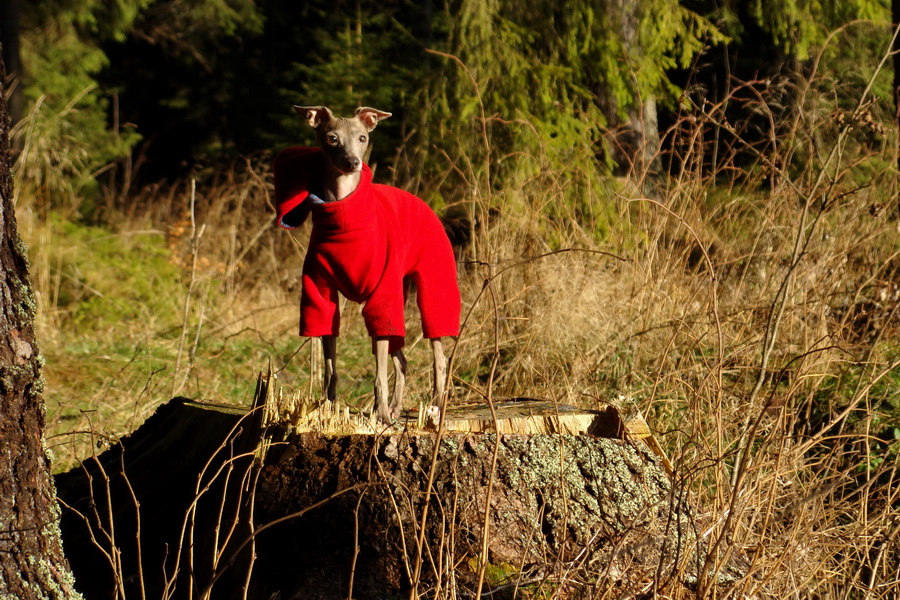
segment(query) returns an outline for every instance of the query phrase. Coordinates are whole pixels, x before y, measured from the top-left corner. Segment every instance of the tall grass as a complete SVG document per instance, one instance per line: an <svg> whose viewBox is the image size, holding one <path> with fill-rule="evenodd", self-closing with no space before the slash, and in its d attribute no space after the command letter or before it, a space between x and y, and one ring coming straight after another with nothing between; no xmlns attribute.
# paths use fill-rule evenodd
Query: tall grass
<svg viewBox="0 0 900 600"><path fill-rule="evenodd" d="M885 60L851 96L814 70L805 82L744 82L719 104L698 101L686 109L667 134L669 177L656 181L656 192L648 197L639 172L616 193L607 187L595 190L590 203L600 214L614 213L607 236L598 240L573 212L565 184L576 176L576 169L555 168L473 200L481 228L465 268L469 314L455 356L456 376L468 397L545 396L571 403L606 401L619 392L638 400L674 457L679 478L707 511L698 524L710 548L697 595L841 598L895 596L900 589L898 456L900 452L900 251L896 215L895 135L879 124L891 118L870 95ZM745 565L746 574L728 593L716 589L716 574L733 558ZM735 109L761 116L766 135L760 136L727 120ZM552 156L524 157L543 165L560 165ZM797 99L792 112L777 105L784 95ZM469 183L489 172L475 168L461 179ZM450 169L473 161L455 158Z"/></svg>
<svg viewBox="0 0 900 600"><path fill-rule="evenodd" d="M443 193L475 216L473 244L463 251L460 270L465 323L452 355L456 403L508 396L544 397L589 407L624 393L641 407L675 464L676 478L704 509L697 526L709 544L708 563L694 593L702 597L893 598L900 589L900 488L897 484L900 441L900 248L894 211L896 134L869 124L890 120L863 88L849 96L814 71L806 81L783 83L796 100L795 111L780 110L775 102L786 91L763 81L736 85L727 100L713 106L688 91L682 113L665 135L667 177L604 180L593 172L589 142L563 163L547 149L517 158L523 167L502 186L462 156L436 151L446 165ZM40 306L39 334L47 361L48 438L63 469L102 434L112 439L131 430L173 394L230 402L250 402L255 373L271 359L282 380L316 390L315 346L296 337L299 273L308 234L275 230L268 164L247 162L209 180L135 192L108 209L102 229L39 215L25 193L16 206L32 259ZM358 307L346 305L339 357L342 396L357 404L368 401L372 363ZM414 317L409 321L410 397L424 397L430 392L428 354ZM759 136L728 120L736 108L762 115L771 135ZM745 575L731 588L716 588L716 575L727 561L742 563ZM656 591L670 597L688 593L678 586ZM402 183L414 189L436 184L411 179ZM822 109L840 95L845 108ZM493 127L528 127L522 119Z"/></svg>

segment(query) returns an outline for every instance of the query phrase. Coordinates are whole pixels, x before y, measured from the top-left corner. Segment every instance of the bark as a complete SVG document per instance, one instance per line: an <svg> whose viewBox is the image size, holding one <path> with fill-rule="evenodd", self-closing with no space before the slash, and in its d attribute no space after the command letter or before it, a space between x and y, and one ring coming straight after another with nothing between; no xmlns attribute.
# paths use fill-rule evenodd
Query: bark
<svg viewBox="0 0 900 600"><path fill-rule="evenodd" d="M897 125L897 132L898 148L895 147L898 170L900 170L900 35L894 41L892 49L893 55L893 66L894 70L893 79L893 85L895 105L895 121ZM892 22L895 28L900 26L900 0L891 0L891 6ZM897 216L900 217L900 192L898 192L897 203Z"/></svg>
<svg viewBox="0 0 900 600"><path fill-rule="evenodd" d="M20 38L20 23L21 7L20 0L0 0L0 46L2 46L2 57L7 69L7 74L14 85L8 95L8 111L13 124L21 120L24 107L24 96L21 83Z"/></svg>
<svg viewBox="0 0 900 600"><path fill-rule="evenodd" d="M442 439L435 458L433 434L328 436L305 432L267 461L257 495L261 523L282 518L324 501L324 505L260 537L257 549L268 558L259 561L252 588L256 597L293 597L301 589L309 599L355 598L360 600L409 595L415 583L417 597L450 597L446 590L455 589L460 597L470 597L475 590L487 523L487 563L491 574L485 589L513 584L524 585L536 577L554 581L565 570L572 581L605 581L607 585L628 587L626 580L656 577L679 586L680 568L697 556L691 514L656 459L642 447L620 440L582 436L535 434L500 434L495 472L491 473L497 434L449 434ZM435 460L433 485L428 493L428 473Z"/></svg>
<svg viewBox="0 0 900 600"><path fill-rule="evenodd" d="M9 122L4 90L0 90L0 592L3 596L25 600L43 598L68 598L76 596L70 571L63 553L58 525L58 507L43 435L45 414L42 393L41 357L35 341L34 322L36 307L31 287L25 247L18 235L12 197L11 159L9 153ZM0 60L0 81L5 82L5 70Z"/></svg>

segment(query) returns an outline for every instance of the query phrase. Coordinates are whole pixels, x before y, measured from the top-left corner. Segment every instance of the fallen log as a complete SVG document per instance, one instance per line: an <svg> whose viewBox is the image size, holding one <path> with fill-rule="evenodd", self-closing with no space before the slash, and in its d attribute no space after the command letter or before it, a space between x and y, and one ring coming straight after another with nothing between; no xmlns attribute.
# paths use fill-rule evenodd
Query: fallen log
<svg viewBox="0 0 900 600"><path fill-rule="evenodd" d="M277 391L261 376L253 411L174 399L115 448L56 480L64 505L62 535L79 585L90 598L114 597L118 585L128 597L215 598L301 598L471 597L481 591L531 587L545 591L576 587L624 589L651 581L679 585L697 574L698 540L683 490L673 487L665 460L628 435L628 422L614 406L589 412L542 401L521 400L449 410L440 433L418 429L416 411L409 412L403 428L379 430L368 420L342 407L298 401L298 396ZM97 534L114 526L115 541ZM107 556L122 556L118 573Z"/></svg>

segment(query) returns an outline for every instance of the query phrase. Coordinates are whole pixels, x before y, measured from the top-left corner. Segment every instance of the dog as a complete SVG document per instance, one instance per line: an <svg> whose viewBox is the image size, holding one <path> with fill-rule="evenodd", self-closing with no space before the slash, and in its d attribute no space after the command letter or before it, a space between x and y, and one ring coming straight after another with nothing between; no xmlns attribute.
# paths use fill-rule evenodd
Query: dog
<svg viewBox="0 0 900 600"><path fill-rule="evenodd" d="M438 422L446 390L447 366L441 338L459 336L461 303L454 254L448 238L437 216L423 200L398 188L372 183L372 173L364 159L369 148L369 135L390 113L367 107L357 108L352 118L338 118L325 106L297 106L293 107L316 132L318 148L294 147L281 151L273 162L278 225L290 229L298 227L311 215L313 229L303 267L300 312L300 336L321 338L324 357L324 392L331 401L337 396L336 343L340 325L338 294L363 305L362 314L372 340L376 366L374 390L376 419L385 424L391 424L401 415L407 364L402 349L405 343L405 282L414 283L424 337L430 340L433 358L433 396L427 420L432 426ZM388 397L388 358L393 362L395 378L393 394Z"/></svg>

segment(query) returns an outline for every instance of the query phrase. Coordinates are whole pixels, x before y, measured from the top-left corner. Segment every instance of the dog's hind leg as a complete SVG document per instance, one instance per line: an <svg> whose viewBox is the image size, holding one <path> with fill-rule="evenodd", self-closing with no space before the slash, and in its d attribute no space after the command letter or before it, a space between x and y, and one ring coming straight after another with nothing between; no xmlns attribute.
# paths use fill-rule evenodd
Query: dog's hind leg
<svg viewBox="0 0 900 600"><path fill-rule="evenodd" d="M336 370L336 336L332 335L328 335L321 338L324 358L324 372L323 387L327 399L333 401L336 399L336 389L338 377Z"/></svg>
<svg viewBox="0 0 900 600"><path fill-rule="evenodd" d="M446 403L446 394L447 362L443 350L442 342L441 338L433 338L431 341L433 357L434 361L433 366L433 396L431 405L427 410L426 423L430 426L437 427L440 421L442 411Z"/></svg>
<svg viewBox="0 0 900 600"><path fill-rule="evenodd" d="M388 389L389 338L388 337L374 339L375 350L376 368L374 392L375 392L375 400L374 411L379 421L384 424L391 424L393 419L392 414L392 409L389 403Z"/></svg>
<svg viewBox="0 0 900 600"><path fill-rule="evenodd" d="M443 349L441 338L436 338L431 340L432 349L434 361L433 372L433 393L435 402L439 402L442 398L446 390L447 364Z"/></svg>

